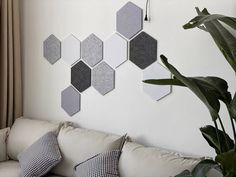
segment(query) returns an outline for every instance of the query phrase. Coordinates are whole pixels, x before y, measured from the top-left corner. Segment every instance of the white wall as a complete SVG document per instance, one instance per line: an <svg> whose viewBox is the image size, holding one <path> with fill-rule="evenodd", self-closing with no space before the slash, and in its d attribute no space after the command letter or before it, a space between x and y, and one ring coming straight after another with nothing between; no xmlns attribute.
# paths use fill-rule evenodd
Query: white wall
<svg viewBox="0 0 236 177"><path fill-rule="evenodd" d="M116 89L104 97L91 87L82 94L82 111L73 117L69 117L60 107L60 92L70 84L70 67L61 60L51 66L43 57L42 43L51 33L62 39L72 33L81 40L87 37L90 33L94 33L102 39L106 39L109 35L115 31L115 12L125 4L128 0L22 0L22 42L24 70L24 116L46 120L64 120L76 122L84 127L120 134L128 133L132 137L143 144L159 146L197 155L213 155L214 153L202 138L198 128L212 122L205 106L187 89L174 87L171 95L158 102L154 101L142 91L142 71L129 61L116 70ZM144 24L144 30L156 38L159 43L159 54L164 53L169 57L171 62L181 71L189 76L202 75L217 75L225 78L229 81L232 91L236 89L235 75L218 50L207 33L197 30L183 30L181 26L196 15L194 6L206 7L212 12L236 16L236 0L207 0L151 0L151 13L152 21ZM145 0L131 0L142 8L145 4ZM225 110L221 115L226 121L227 127L231 127Z"/></svg>

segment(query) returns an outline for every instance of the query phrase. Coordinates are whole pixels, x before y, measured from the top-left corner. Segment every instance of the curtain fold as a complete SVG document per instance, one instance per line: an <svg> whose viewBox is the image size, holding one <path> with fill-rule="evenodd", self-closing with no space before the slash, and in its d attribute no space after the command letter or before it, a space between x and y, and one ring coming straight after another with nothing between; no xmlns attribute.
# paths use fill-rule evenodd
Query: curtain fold
<svg viewBox="0 0 236 177"><path fill-rule="evenodd" d="M21 65L20 40L19 9L19 0L0 0L0 128L4 128L12 125L15 119L21 116L23 112L22 105L22 82Z"/></svg>

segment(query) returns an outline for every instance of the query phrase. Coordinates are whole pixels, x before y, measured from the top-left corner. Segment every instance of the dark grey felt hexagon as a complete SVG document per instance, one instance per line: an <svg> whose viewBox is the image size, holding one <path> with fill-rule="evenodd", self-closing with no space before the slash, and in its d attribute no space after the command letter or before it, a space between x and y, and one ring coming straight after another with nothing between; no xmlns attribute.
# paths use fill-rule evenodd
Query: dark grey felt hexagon
<svg viewBox="0 0 236 177"><path fill-rule="evenodd" d="M85 39L82 43L81 48L82 58L85 62L87 64L91 67L95 66L98 63L103 59L103 44L102 40L97 37L96 35L92 34L90 36Z"/></svg>
<svg viewBox="0 0 236 177"><path fill-rule="evenodd" d="M52 64L53 64L61 58L61 44L60 40L53 35L50 35L43 43L43 49L44 57Z"/></svg>
<svg viewBox="0 0 236 177"><path fill-rule="evenodd" d="M151 36L144 32L140 33L140 34L130 41L130 61L131 61L140 68L143 69L144 69L150 65L157 60L157 40L152 37Z"/></svg>
<svg viewBox="0 0 236 177"><path fill-rule="evenodd" d="M80 93L77 91L71 86L68 87L64 90L61 92L61 107L67 112L69 116L73 116L75 114L80 111L81 97Z"/></svg>
<svg viewBox="0 0 236 177"><path fill-rule="evenodd" d="M136 34L143 29L143 12L141 8L131 2L129 2L125 5L117 12L116 17L116 26L117 32L118 32L127 38L130 39Z"/></svg>
<svg viewBox="0 0 236 177"><path fill-rule="evenodd" d="M104 95L108 93L109 92L114 89L115 85L115 72L107 63L103 62L99 64L92 70L92 85L100 94Z"/></svg>
<svg viewBox="0 0 236 177"><path fill-rule="evenodd" d="M71 69L71 84L80 92L82 92L91 86L91 70L83 61L79 61L78 63L74 65Z"/></svg>

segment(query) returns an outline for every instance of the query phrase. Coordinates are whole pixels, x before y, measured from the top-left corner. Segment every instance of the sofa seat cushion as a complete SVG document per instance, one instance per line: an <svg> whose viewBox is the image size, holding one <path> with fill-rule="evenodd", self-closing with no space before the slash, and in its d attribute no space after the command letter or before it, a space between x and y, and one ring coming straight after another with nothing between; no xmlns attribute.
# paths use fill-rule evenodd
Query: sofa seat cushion
<svg viewBox="0 0 236 177"><path fill-rule="evenodd" d="M17 157L20 153L31 145L41 137L45 134L51 131L55 131L59 129L59 124L57 123L53 123L45 121L36 120L23 118L18 118L14 123L11 129L7 142L7 149L8 155L11 159L16 160L18 160Z"/></svg>
<svg viewBox="0 0 236 177"><path fill-rule="evenodd" d="M21 177L20 172L21 171L20 168L20 164L16 161L6 161L4 162L0 162L0 177Z"/></svg>
<svg viewBox="0 0 236 177"><path fill-rule="evenodd" d="M64 176L69 177L75 176L73 169L76 165L100 153L116 149L119 149L123 141L122 137L101 132L93 130L84 129L80 128L76 128L72 126L63 126L60 131L58 135L58 142L61 152L62 156L62 160L52 171L53 173Z"/></svg>
<svg viewBox="0 0 236 177"><path fill-rule="evenodd" d="M196 164L202 159L196 158L185 157L179 153L173 152L159 148L149 147L145 147L141 145L131 142L127 142L124 146L120 159L119 166L120 173L121 177L167 177L174 176L186 169L193 169Z"/></svg>

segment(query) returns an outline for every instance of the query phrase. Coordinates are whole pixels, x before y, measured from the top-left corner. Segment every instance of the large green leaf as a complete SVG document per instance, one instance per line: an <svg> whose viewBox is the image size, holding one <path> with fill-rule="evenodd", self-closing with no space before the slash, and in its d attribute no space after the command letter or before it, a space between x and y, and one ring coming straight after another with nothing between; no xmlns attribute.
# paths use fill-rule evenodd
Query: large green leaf
<svg viewBox="0 0 236 177"><path fill-rule="evenodd" d="M218 155L216 157L216 161L222 165L223 169L226 174L226 176L231 177L236 177L234 176L236 173L236 153L233 149L229 151Z"/></svg>
<svg viewBox="0 0 236 177"><path fill-rule="evenodd" d="M205 160L204 160L197 164L195 168L193 169L192 173L194 177L205 177L208 172L212 169L215 169L219 171L220 173L221 171L220 167L218 163L212 160L208 159L207 159Z"/></svg>
<svg viewBox="0 0 236 177"><path fill-rule="evenodd" d="M236 121L236 92L234 96L234 97L230 104L230 111L233 119Z"/></svg>
<svg viewBox="0 0 236 177"><path fill-rule="evenodd" d="M214 87L209 86L209 88L207 89L202 85L204 84L199 84L199 82L206 84L205 85L208 83L205 81L203 82L203 79L202 79L198 82L197 80L192 78L188 78L182 75L175 67L168 63L168 62L167 58L163 55L161 55L162 62L164 63L164 64L175 77L173 81L173 84L184 85L190 89L193 93L199 97L202 102L206 105L210 112L212 119L215 120L219 117L218 113L220 108L220 104L218 98L214 92L210 92L208 91ZM172 81L171 80L166 80L163 82L167 83ZM143 82L150 83L154 81L152 81L145 81Z"/></svg>
<svg viewBox="0 0 236 177"><path fill-rule="evenodd" d="M205 29L205 31L208 31L213 38L218 47L225 57L226 59L236 73L236 38L218 21L216 20L219 20L225 23L230 26L234 29L236 29L236 19L231 17L226 17L222 15L210 15L207 9L202 9L204 10L200 12L198 8L197 10L199 15L193 19L188 23L184 25L184 28L187 29L191 28L198 27Z"/></svg>
<svg viewBox="0 0 236 177"><path fill-rule="evenodd" d="M210 146L214 148L217 154L220 154L220 152L226 152L233 148L234 146L234 142L229 136L229 135L223 133L225 132L218 130L219 136L219 142L218 140L216 130L216 128L210 125L207 125L207 126L200 128L200 130L203 136L206 140ZM221 147L221 151L220 149Z"/></svg>
<svg viewBox="0 0 236 177"><path fill-rule="evenodd" d="M194 177L192 174L189 170L184 170L184 171L174 177Z"/></svg>
<svg viewBox="0 0 236 177"><path fill-rule="evenodd" d="M198 27L201 25L202 25L207 22L211 22L213 20L219 20L223 22L231 27L236 30L236 18L232 17L230 17L218 14L211 14L207 15L199 15L194 18L188 22L188 23L183 26L184 29L188 29Z"/></svg>
<svg viewBox="0 0 236 177"><path fill-rule="evenodd" d="M174 177L205 177L208 172L212 169L216 169L217 170L221 173L222 173L221 169L218 163L212 160L208 159L204 160L200 162L196 165L192 171L192 172L188 170L185 170L179 174Z"/></svg>

